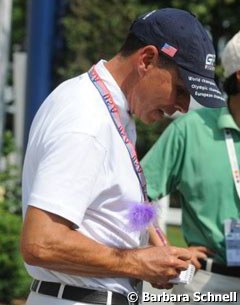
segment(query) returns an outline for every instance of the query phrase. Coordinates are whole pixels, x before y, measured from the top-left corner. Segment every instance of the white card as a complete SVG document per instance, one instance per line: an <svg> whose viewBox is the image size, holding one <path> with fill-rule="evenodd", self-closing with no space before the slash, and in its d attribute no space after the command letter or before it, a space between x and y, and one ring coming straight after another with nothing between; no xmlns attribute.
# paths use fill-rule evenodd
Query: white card
<svg viewBox="0 0 240 305"><path fill-rule="evenodd" d="M184 284L188 284L192 281L195 271L195 266L191 264L190 264L187 270L181 272L179 276L170 280L169 279L169 283L175 284L179 284L183 283Z"/></svg>

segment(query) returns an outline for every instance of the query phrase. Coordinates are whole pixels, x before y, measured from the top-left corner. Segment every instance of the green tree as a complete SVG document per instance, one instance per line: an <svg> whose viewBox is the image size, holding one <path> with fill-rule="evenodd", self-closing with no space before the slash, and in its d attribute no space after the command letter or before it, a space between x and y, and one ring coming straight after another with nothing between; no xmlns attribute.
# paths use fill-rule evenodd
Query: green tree
<svg viewBox="0 0 240 305"><path fill-rule="evenodd" d="M24 268L22 259L19 253L19 239L21 227L22 219L17 215L13 214L6 211L0 210L0 274L0 302L7 302L9 305L14 298L21 298L26 297L30 286L30 277L26 273Z"/></svg>
<svg viewBox="0 0 240 305"><path fill-rule="evenodd" d="M11 42L12 48L17 47L20 49L24 49L25 48L26 36L27 14L26 15L27 10L27 4L28 0L13 0L12 19L12 25Z"/></svg>
<svg viewBox="0 0 240 305"><path fill-rule="evenodd" d="M13 154L16 150L15 144L12 132L6 131L3 138L3 156L2 154L3 167L0 172L0 205L2 208L2 210L19 215L21 215L21 176L20 169L15 163L12 159L13 159Z"/></svg>
<svg viewBox="0 0 240 305"><path fill-rule="evenodd" d="M25 270L19 250L19 243L22 220L20 206L21 206L20 183L20 171L18 167L12 163L12 155L15 151L15 147L12 132L8 131L4 135L2 161L3 165L0 172L0 302L7 302L10 304L13 298L26 296L29 289L30 279Z"/></svg>
<svg viewBox="0 0 240 305"><path fill-rule="evenodd" d="M69 3L69 8L67 13L63 20L65 43L66 41L66 47L63 65L58 69L58 73L65 78L84 72L91 67L90 66L101 58L110 59L119 49L122 44L132 20L138 15L146 11L147 6L140 4L138 0L124 0L120 1L116 0L93 0L89 1L83 0L71 0Z"/></svg>

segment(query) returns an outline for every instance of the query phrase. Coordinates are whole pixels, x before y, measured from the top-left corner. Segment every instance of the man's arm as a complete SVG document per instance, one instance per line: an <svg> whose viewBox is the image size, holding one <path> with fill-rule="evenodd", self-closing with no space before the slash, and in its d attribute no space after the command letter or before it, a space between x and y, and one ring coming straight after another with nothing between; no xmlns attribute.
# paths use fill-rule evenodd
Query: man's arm
<svg viewBox="0 0 240 305"><path fill-rule="evenodd" d="M21 252L26 263L60 272L82 276L107 277L128 277L135 278L159 284L166 284L170 278L176 277L181 270L187 269L191 255L189 251L185 249L173 247L149 247L141 249L119 249L108 247L93 240L74 230L72 223L65 219L56 215L34 207L29 206L24 224L21 241Z"/></svg>

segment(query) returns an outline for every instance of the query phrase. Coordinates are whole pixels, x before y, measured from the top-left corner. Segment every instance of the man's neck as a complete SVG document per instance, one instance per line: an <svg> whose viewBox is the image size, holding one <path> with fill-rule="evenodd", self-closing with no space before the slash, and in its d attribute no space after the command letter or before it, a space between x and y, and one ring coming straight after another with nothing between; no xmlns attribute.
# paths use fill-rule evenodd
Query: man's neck
<svg viewBox="0 0 240 305"><path fill-rule="evenodd" d="M128 101L130 109L131 109L131 93L135 83L137 82L137 77L138 77L133 66L134 62L130 57L126 58L119 55L116 55L115 57L108 61L105 65L105 66L111 74L121 89L125 96Z"/></svg>
<svg viewBox="0 0 240 305"><path fill-rule="evenodd" d="M228 102L230 113L231 113L233 117L235 122L240 129L240 93L236 94L238 95L231 96L229 102Z"/></svg>

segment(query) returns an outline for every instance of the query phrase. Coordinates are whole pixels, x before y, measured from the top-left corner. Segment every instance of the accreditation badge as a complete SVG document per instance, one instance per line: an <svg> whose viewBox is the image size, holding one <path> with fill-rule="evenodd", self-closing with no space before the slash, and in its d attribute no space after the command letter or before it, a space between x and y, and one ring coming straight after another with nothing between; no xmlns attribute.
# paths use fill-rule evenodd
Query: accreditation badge
<svg viewBox="0 0 240 305"><path fill-rule="evenodd" d="M240 266L240 219L226 219L224 223L225 234L226 250L227 265L230 266Z"/></svg>

